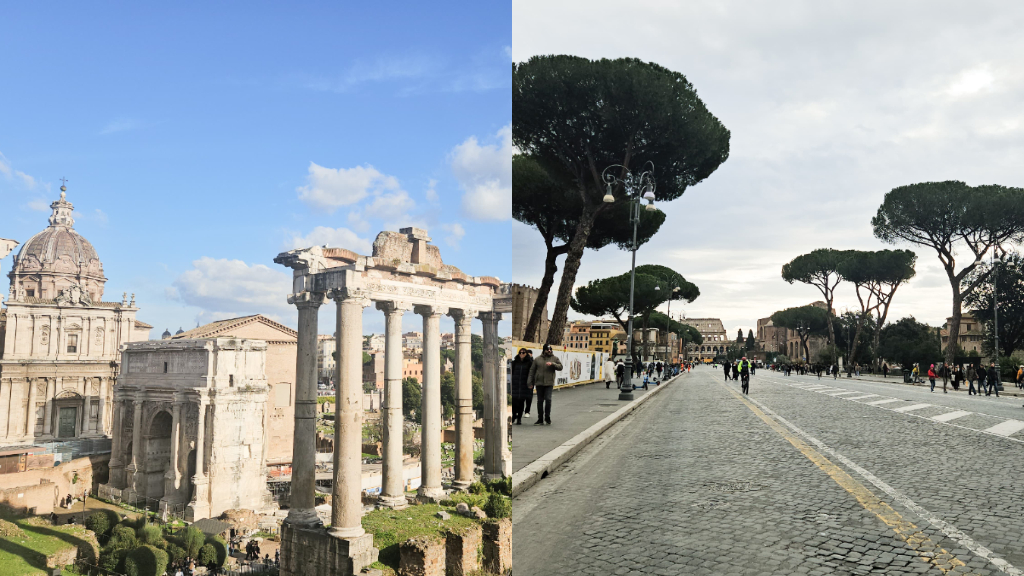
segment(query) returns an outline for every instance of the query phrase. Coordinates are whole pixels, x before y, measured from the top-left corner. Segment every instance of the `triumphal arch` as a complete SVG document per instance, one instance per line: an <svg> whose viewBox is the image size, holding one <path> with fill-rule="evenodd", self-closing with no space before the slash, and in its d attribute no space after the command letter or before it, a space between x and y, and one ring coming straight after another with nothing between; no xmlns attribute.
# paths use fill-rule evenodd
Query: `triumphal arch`
<svg viewBox="0 0 1024 576"><path fill-rule="evenodd" d="M398 509L407 505L402 474L402 316L410 312L421 316L423 324L422 442L420 498L429 499L442 497L440 317L449 315L455 322L456 436L455 476L451 489L467 489L474 477L471 341L472 322L477 317L483 324L484 364L483 368L485 449L484 477L497 478L511 474L507 442L506 397L503 362L499 354L497 325L502 312L511 311L511 297L497 278L470 276L444 262L424 229L404 228L397 232L380 232L374 243L372 256L367 257L342 248L314 247L279 253L274 262L293 269L293 289L287 300L298 309L295 421L290 510L282 530L282 576L355 574L375 560L377 553L361 525L362 358L362 319L364 308L373 305L385 315L385 385L383 407L383 482L378 504ZM331 527L324 531L314 508L316 434L317 334L319 308L330 299L336 301L337 361L334 463Z"/></svg>

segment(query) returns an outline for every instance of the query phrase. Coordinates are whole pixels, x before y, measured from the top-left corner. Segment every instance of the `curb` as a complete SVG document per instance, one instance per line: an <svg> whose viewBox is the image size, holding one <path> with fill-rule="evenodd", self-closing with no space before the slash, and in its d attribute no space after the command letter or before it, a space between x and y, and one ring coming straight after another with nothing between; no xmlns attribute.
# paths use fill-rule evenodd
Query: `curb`
<svg viewBox="0 0 1024 576"><path fill-rule="evenodd" d="M685 375L680 374L650 391L642 397L629 403L551 451L537 459L513 474L512 498L516 497L533 486L541 479L574 456L586 446L616 423Z"/></svg>

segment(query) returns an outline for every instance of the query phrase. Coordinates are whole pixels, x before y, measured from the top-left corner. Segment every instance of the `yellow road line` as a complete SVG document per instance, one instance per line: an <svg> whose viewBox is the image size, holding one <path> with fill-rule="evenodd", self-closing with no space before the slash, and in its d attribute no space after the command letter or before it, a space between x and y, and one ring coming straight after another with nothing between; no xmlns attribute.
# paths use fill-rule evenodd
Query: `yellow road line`
<svg viewBox="0 0 1024 576"><path fill-rule="evenodd" d="M883 501L867 488L819 452L794 435L780 423L766 414L736 391L719 382L719 384L747 406L750 410L770 427L789 442L844 489L856 498L863 507L874 514L889 527L924 561L947 573L965 564L935 542L916 525L906 520L887 503ZM957 574L974 574L958 571Z"/></svg>

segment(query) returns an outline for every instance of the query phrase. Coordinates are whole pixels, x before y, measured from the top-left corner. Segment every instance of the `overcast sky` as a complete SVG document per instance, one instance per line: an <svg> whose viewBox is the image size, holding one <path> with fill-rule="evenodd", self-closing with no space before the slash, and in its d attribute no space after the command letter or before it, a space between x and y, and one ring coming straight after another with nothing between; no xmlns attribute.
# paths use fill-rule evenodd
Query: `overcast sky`
<svg viewBox="0 0 1024 576"><path fill-rule="evenodd" d="M1024 4L997 2L650 1L616 2L605 0L581 2L514 0L512 58L518 62L542 54L572 54L594 59L629 57L655 62L688 76L706 105L732 133L730 158L712 176L672 203L660 205L669 217L661 232L638 252L638 262L670 265L700 287L701 298L683 307L688 317L721 317L731 334L784 307L803 305L821 297L812 286L786 284L780 277L781 266L796 256L819 247L878 249L887 247L873 237L870 222L887 191L904 184L955 179L972 184L1024 185ZM940 325L951 312L951 289L933 250L918 249L918 276L897 293L889 319L912 315L932 325ZM537 232L517 223L513 229L514 275L536 286L543 272L543 244ZM576 284L629 270L629 254L612 248L586 253ZM857 306L852 286L837 294L836 309Z"/></svg>

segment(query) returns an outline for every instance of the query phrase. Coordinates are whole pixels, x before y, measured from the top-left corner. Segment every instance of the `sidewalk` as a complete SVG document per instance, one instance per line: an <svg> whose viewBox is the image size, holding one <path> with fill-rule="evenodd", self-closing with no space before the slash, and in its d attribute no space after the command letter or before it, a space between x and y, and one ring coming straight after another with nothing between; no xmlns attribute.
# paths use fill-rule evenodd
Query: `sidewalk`
<svg viewBox="0 0 1024 576"><path fill-rule="evenodd" d="M629 413L644 402L645 398L672 385L676 381L687 376L683 374L658 386L651 386L649 391L635 390L633 402L618 400L619 391L615 387L608 389L601 383L554 390L551 415L552 425L535 426L537 405L535 398L530 418L523 418L523 425L512 425L513 492L525 490L535 481L538 474L542 477L548 468L554 468L599 435L603 430Z"/></svg>
<svg viewBox="0 0 1024 576"><path fill-rule="evenodd" d="M930 382L926 377L922 378L922 382L918 383L904 383L902 373L895 374L893 373L887 378L877 375L870 375L866 374L849 378L846 377L845 373L842 373L836 382L842 381L857 380L878 383L884 383L909 386L930 387ZM1024 398L1024 391L1018 388L1011 382L1003 382L1003 390L999 392L1000 396L1019 397ZM947 386L947 390L951 393L957 393L966 395L968 387L966 383L960 386L960 390L956 392L953 391L951 381ZM936 378L936 387L941 389L942 385L941 378ZM832 380L832 377L823 375L822 380ZM782 372L774 372L778 375ZM813 376L811 373L806 376Z"/></svg>

